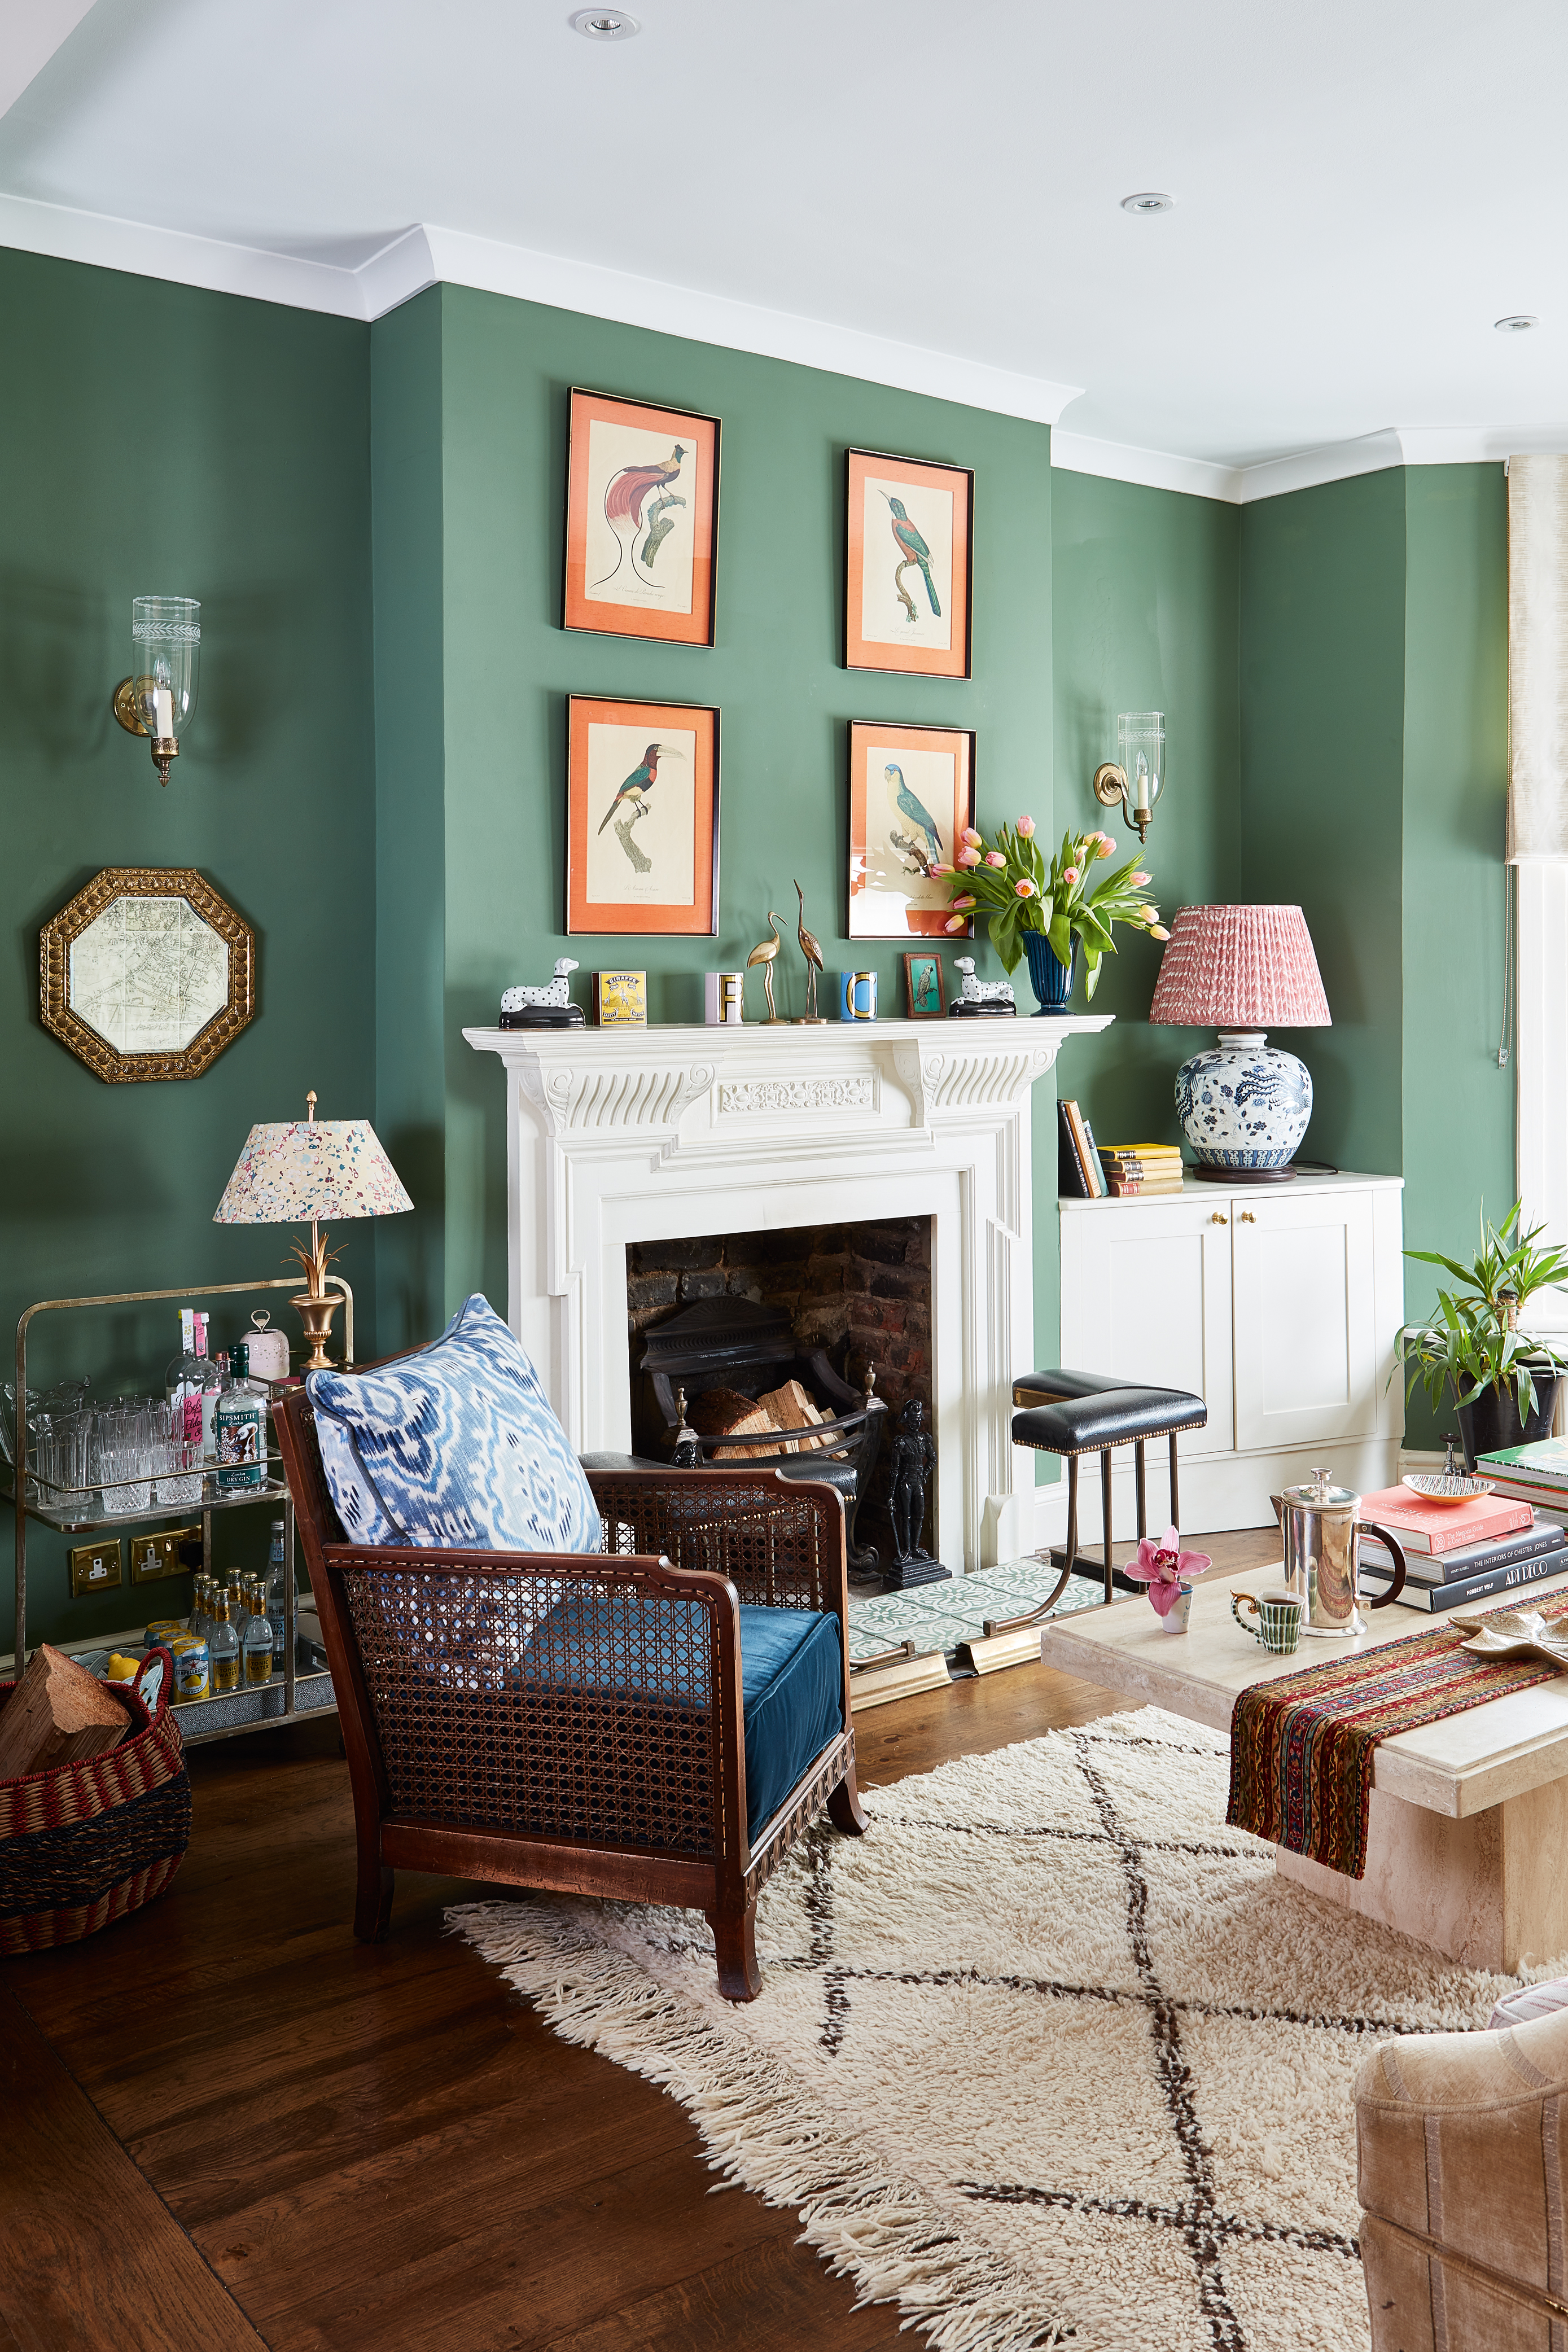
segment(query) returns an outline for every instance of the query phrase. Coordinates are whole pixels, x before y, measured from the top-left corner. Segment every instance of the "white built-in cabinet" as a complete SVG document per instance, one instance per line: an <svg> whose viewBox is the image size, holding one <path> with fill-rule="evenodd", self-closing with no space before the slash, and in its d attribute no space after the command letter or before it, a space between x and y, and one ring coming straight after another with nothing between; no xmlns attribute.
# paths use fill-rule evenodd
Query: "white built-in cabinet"
<svg viewBox="0 0 1568 2352"><path fill-rule="evenodd" d="M1401 1180L1351 1174L1235 1188L1189 1180L1178 1198L1060 1202L1062 1365L1202 1393L1210 1411L1207 1427L1181 1438L1183 1519L1194 1528L1254 1526L1271 1520L1270 1495L1322 1462L1361 1493L1394 1483L1404 1412L1393 1345L1403 1317ZM1124 1532L1122 1488L1131 1486L1131 1454L1115 1456L1117 1533ZM1159 1447L1150 1454L1152 1517L1165 1506Z"/></svg>

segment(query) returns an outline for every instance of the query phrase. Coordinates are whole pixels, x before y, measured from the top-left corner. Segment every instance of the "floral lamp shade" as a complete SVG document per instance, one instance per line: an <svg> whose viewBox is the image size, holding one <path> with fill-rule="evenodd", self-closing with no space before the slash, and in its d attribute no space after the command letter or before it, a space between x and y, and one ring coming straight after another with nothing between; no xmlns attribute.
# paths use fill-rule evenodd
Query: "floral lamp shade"
<svg viewBox="0 0 1568 2352"><path fill-rule="evenodd" d="M1217 1181L1280 1181L1292 1177L1294 1154L1305 1136L1313 1108L1311 1076L1299 1057L1265 1044L1266 1029L1331 1026L1331 1016L1304 914L1297 905L1206 905L1184 908L1173 919L1149 1015L1151 1024L1218 1028L1219 1044L1189 1058L1176 1074L1175 1106L1197 1177Z"/></svg>
<svg viewBox="0 0 1568 2352"><path fill-rule="evenodd" d="M254 1125L215 1213L214 1222L268 1223L332 1222L411 1211L414 1205L367 1119L305 1121Z"/></svg>
<svg viewBox="0 0 1568 2352"><path fill-rule="evenodd" d="M1299 905L1204 905L1182 908L1174 917L1150 1010L1151 1024L1247 1030L1332 1025L1306 919Z"/></svg>

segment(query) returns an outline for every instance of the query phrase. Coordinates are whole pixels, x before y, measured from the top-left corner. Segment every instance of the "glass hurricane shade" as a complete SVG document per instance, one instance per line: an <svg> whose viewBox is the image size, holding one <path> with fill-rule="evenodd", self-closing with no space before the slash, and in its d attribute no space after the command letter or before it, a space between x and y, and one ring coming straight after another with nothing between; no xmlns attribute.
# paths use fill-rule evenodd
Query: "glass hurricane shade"
<svg viewBox="0 0 1568 2352"><path fill-rule="evenodd" d="M1299 1057L1265 1044L1267 1027L1331 1026L1331 1017L1305 919L1300 907L1267 905L1186 908L1174 915L1149 1015L1151 1024L1219 1028L1220 1042L1186 1060L1175 1076L1175 1102L1183 1130L1199 1168L1238 1174L1286 1171L1307 1130L1313 1105L1310 1075Z"/></svg>
<svg viewBox="0 0 1568 2352"><path fill-rule="evenodd" d="M196 702L200 648L200 603L195 599L139 595L132 600L132 681L136 711L150 738L176 740L184 731Z"/></svg>
<svg viewBox="0 0 1568 2352"><path fill-rule="evenodd" d="M215 1213L213 1222L257 1223L322 1223L408 1212L414 1205L367 1120L283 1122L254 1125Z"/></svg>
<svg viewBox="0 0 1568 2352"><path fill-rule="evenodd" d="M1131 817L1150 817L1163 788L1165 771L1165 720L1163 712L1120 713L1117 721L1118 748L1117 760L1127 778L1127 812Z"/></svg>

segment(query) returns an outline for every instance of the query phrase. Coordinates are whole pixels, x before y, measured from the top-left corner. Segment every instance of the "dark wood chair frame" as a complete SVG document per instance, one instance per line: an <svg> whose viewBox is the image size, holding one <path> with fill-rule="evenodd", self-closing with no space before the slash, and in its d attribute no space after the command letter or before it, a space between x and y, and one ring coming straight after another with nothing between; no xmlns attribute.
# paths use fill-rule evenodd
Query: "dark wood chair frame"
<svg viewBox="0 0 1568 2352"><path fill-rule="evenodd" d="M714 1931L720 1990L730 2000L752 2000L762 1988L754 1945L754 1910L761 1886L824 1810L839 1831L858 1836L868 1826L858 1797L849 1693L844 1507L833 1487L743 1469L587 1471L605 1526L605 1551L539 1554L349 1544L325 1483L312 1411L301 1390L276 1408L275 1422L337 1698L354 1801L358 1854L354 1934L364 1942L386 1939L396 1869L423 1870L511 1885L698 1908ZM616 1834L582 1838L427 1811L405 1759L399 1802L350 1603L353 1578L404 1578L420 1576L556 1580L675 1601L702 1613L707 1659L706 1797L690 1852ZM842 1729L815 1759L752 1843L748 1834L739 1608L742 1602L817 1609L839 1622L844 1682ZM740 1576L680 1565L682 1550L712 1551L714 1537L745 1528L746 1541L728 1546ZM637 1711L619 1707L620 1763ZM522 1747L510 1761L521 1777L529 1770ZM438 1772L423 1796L440 1797Z"/></svg>

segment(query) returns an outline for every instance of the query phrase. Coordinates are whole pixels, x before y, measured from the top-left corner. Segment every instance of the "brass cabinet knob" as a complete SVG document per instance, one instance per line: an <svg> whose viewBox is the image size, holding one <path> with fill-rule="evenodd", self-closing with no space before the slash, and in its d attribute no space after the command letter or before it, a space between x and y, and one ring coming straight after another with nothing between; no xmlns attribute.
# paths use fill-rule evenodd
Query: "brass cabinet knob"
<svg viewBox="0 0 1568 2352"><path fill-rule="evenodd" d="M1211 1223L1221 1226L1226 1225L1228 1221L1226 1215L1216 1211L1211 1214Z"/></svg>
<svg viewBox="0 0 1568 2352"><path fill-rule="evenodd" d="M1252 1223L1257 1221L1253 1213L1242 1211L1239 1215L1239 1222Z"/></svg>

